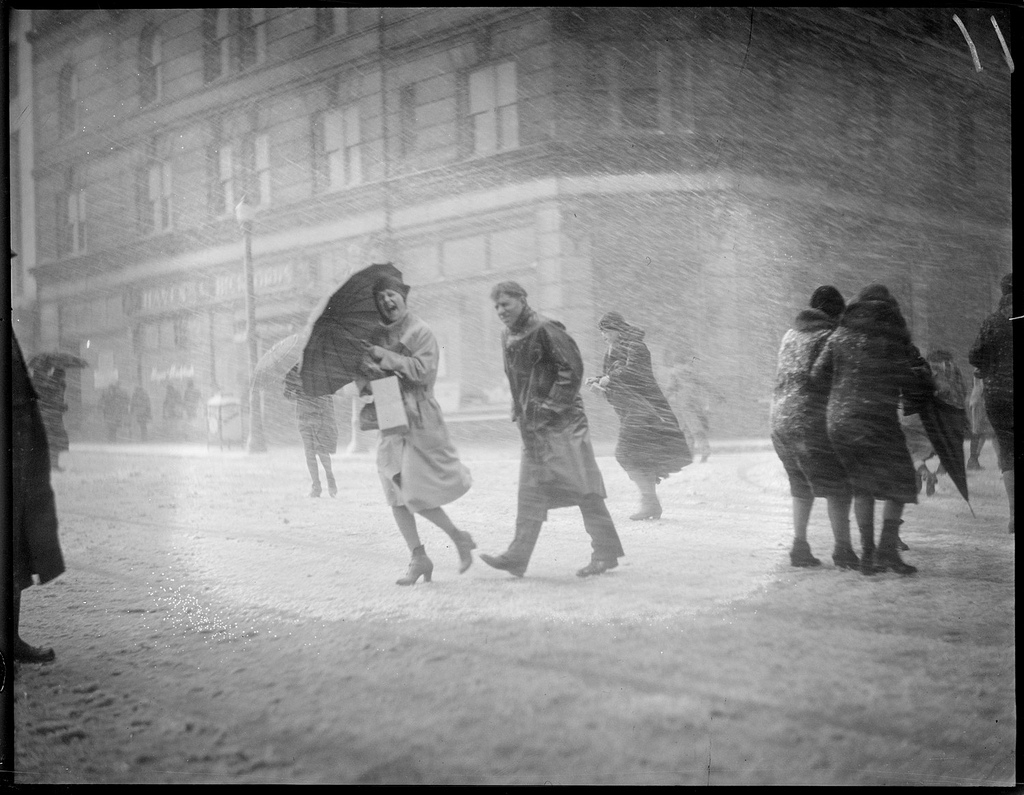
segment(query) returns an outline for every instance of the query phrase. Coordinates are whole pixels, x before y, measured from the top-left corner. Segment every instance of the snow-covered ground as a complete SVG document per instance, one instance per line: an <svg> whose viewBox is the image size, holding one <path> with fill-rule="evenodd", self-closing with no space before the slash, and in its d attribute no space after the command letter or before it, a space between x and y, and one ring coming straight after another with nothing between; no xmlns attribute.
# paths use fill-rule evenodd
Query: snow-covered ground
<svg viewBox="0 0 1024 795"><path fill-rule="evenodd" d="M990 448L970 482L976 519L948 481L907 511L902 534L919 574L866 576L833 568L824 504L814 509L809 542L824 564L816 570L789 567L790 500L781 464L764 445L716 450L707 463L692 465L659 487L665 512L660 522L629 522L637 501L631 484L611 457L599 458L626 556L614 572L581 581L573 572L589 560L589 544L576 508L552 511L524 580L480 563L459 576L456 554L439 530L420 519L421 534L435 566L432 584L397 587L409 558L383 498L371 455L335 456L340 495L311 500L301 448L276 448L265 454L187 448L74 446L54 480L68 571L56 581L24 592L23 635L29 642L55 646L56 663L20 666L15 683L18 783L233 783L1014 785L1015 781L1014 537L1006 533L1007 505ZM512 536L518 463L517 449L463 448L475 487L447 510L484 552L501 552Z"/></svg>

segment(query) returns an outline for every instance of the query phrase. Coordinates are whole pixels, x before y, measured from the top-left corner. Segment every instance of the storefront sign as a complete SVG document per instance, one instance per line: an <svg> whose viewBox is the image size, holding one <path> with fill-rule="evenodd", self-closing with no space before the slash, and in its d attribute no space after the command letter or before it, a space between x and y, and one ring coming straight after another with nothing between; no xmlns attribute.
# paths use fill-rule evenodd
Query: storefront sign
<svg viewBox="0 0 1024 795"><path fill-rule="evenodd" d="M291 263L262 268L255 268L254 273L254 287L257 294L271 292L287 288L293 284L293 267ZM221 274L216 277L215 288L215 296L217 301L244 296L245 290L245 278L243 272Z"/></svg>
<svg viewBox="0 0 1024 795"><path fill-rule="evenodd" d="M125 315L148 314L195 308L213 303L236 299L245 296L245 281L244 274L240 268L239 271L140 289L126 288L122 301ZM292 262L254 269L254 284L257 295L283 290L294 284L294 268Z"/></svg>

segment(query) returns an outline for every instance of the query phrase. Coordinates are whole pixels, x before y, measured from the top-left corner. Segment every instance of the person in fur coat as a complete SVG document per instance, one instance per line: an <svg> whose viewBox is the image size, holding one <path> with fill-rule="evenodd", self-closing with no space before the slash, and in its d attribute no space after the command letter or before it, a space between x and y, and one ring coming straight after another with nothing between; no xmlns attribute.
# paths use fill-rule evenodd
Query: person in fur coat
<svg viewBox="0 0 1024 795"><path fill-rule="evenodd" d="M852 493L845 471L829 440L826 419L829 391L809 381L810 371L826 342L837 326L846 304L841 294L834 286L821 286L811 296L809 307L798 314L793 327L783 337L778 354L776 379L769 416L772 442L787 474L792 498L794 538L790 554L791 564L796 567L819 566L821 561L813 556L807 538L807 530L814 499L818 497L826 499L834 538L833 563L840 569L859 569L860 561L852 547L849 521Z"/></svg>
<svg viewBox="0 0 1024 795"><path fill-rule="evenodd" d="M811 383L829 392L826 419L829 439L850 481L854 498L854 512L862 540L861 573L868 575L887 570L910 575L918 570L901 559L899 552L899 529L905 504L918 502L916 473L899 420L901 400L906 413L914 413L914 406L934 393L935 388L930 369L913 342L898 304L884 285L874 283L863 289L845 309L837 329L830 335L811 371ZM883 501L883 525L876 549L874 519L876 501Z"/></svg>

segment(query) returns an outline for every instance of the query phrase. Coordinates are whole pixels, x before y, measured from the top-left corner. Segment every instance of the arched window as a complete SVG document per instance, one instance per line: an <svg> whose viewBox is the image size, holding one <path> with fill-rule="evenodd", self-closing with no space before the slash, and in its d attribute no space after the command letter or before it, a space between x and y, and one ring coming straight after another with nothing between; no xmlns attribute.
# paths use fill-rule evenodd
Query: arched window
<svg viewBox="0 0 1024 795"><path fill-rule="evenodd" d="M160 100L162 92L162 44L160 34L155 26L147 26L140 37L139 60L140 98L141 104L145 106Z"/></svg>
<svg viewBox="0 0 1024 795"><path fill-rule="evenodd" d="M72 66L68 65L61 70L58 80L58 118L60 135L65 136L71 135L78 131L81 125L79 87L77 75Z"/></svg>

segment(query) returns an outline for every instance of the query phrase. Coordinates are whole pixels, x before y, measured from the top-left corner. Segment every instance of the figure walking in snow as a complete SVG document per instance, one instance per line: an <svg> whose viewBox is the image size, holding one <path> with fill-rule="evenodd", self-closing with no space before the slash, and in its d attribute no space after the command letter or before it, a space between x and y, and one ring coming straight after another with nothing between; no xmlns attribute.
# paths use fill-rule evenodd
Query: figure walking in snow
<svg viewBox="0 0 1024 795"><path fill-rule="evenodd" d="M692 463L692 457L683 432L655 378L652 368L650 352L643 340L646 331L626 322L619 312L609 312L599 320L599 328L608 346L602 365L602 375L587 379L587 384L604 392L619 418L620 426L614 457L639 489L641 499L638 511L628 518L632 520L659 519L663 512L656 490L657 483Z"/></svg>
<svg viewBox="0 0 1024 795"><path fill-rule="evenodd" d="M449 536L459 556L461 574L470 567L475 544L470 534L458 529L441 506L456 500L468 491L472 482L469 470L462 464L452 443L439 405L433 391L437 376L440 350L436 337L426 323L408 311L406 300L410 288L396 278L384 277L372 288L382 323L368 345L363 367L368 380L397 375L409 426L405 432L381 435L377 449L377 466L386 497L400 531L412 555L407 572L396 584L413 586L422 575L426 583L431 581L433 566L418 535L415 514L421 515L440 528Z"/></svg>
<svg viewBox="0 0 1024 795"><path fill-rule="evenodd" d="M332 468L331 455L336 452L338 435L334 408L333 395L310 397L303 391L298 364L286 373L284 396L295 403L296 416L312 486L309 497L320 498L322 491L319 475L318 459L324 470L330 497L337 496L337 486Z"/></svg>
<svg viewBox="0 0 1024 795"><path fill-rule="evenodd" d="M854 511L862 541L861 572L868 575L887 570L910 575L918 570L901 559L898 547L904 505L918 502L915 472L898 416L901 399L910 414L914 404L931 396L935 388L928 366L912 342L906 323L895 300L885 286L873 283L861 291L843 313L838 328L830 335L811 371L811 381L819 388L828 390L827 423L828 437L850 481L854 497ZM883 500L883 524L877 550L875 544L874 517L876 500Z"/></svg>
<svg viewBox="0 0 1024 795"><path fill-rule="evenodd" d="M821 562L812 554L807 537L808 524L815 497L825 498L834 539L833 562L840 569L859 569L860 561L852 548L849 520L852 492L844 469L829 440L826 419L829 383L811 383L809 378L812 367L830 335L834 332L845 306L843 296L833 286L822 286L815 290L810 300L810 308L799 312L793 327L783 337L778 355L776 379L770 411L771 440L788 476L792 498L794 538L790 555L791 565L798 567L818 566Z"/></svg>
<svg viewBox="0 0 1024 795"><path fill-rule="evenodd" d="M525 573L542 527L550 508L579 506L593 550L590 563L576 572L579 577L598 575L616 567L624 553L616 529L605 504L606 491L594 454L580 389L583 381L583 364L577 345L562 324L539 315L526 303L527 292L516 282L508 281L497 284L490 293L497 313L506 328L502 332L503 363L512 394L512 420L518 424L523 444L519 478L518 503L514 537L504 554L479 556L489 565L521 578Z"/></svg>

